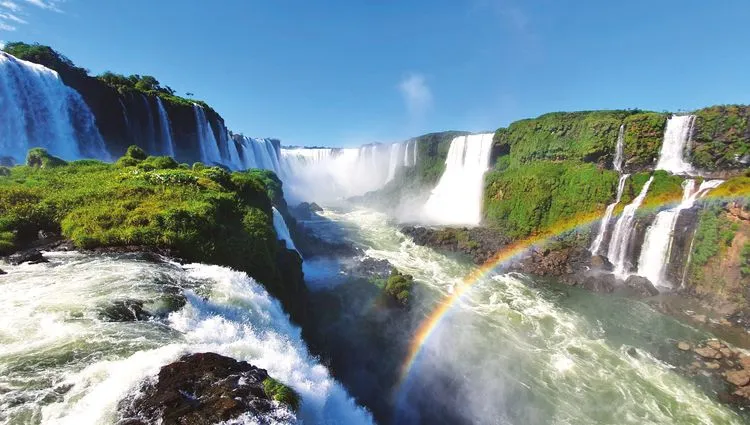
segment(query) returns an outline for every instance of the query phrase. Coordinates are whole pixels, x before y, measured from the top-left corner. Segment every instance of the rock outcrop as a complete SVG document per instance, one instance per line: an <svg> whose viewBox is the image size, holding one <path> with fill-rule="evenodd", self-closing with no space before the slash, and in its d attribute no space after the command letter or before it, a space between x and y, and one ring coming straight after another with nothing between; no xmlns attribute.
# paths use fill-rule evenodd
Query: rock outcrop
<svg viewBox="0 0 750 425"><path fill-rule="evenodd" d="M279 423L297 423L291 406L283 406L266 391L268 376L267 372L252 365L213 353L201 353L182 356L178 361L163 367L156 378L144 381L134 395L121 401L118 406L121 418L120 425L144 425L158 423L165 425L207 425L235 419L241 416L266 420L272 418Z"/></svg>

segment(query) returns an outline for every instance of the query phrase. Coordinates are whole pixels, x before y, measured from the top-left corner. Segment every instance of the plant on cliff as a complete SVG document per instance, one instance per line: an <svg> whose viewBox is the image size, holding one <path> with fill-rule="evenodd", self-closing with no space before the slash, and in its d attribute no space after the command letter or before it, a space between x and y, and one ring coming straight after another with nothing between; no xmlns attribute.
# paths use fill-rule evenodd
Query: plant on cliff
<svg viewBox="0 0 750 425"><path fill-rule="evenodd" d="M141 150L132 147L125 156L135 164L129 165L122 157L116 165L94 161L76 161L53 167L19 166L12 168L9 176L0 177L0 255L7 254L35 240L39 231L58 233L69 239L79 248L89 248L132 245L173 249L186 260L225 265L246 272L267 286L272 294L286 302L303 283L284 278L291 263L282 268L276 260L284 253L278 244L272 222L271 204L264 181L251 173L231 173L216 167L203 168L198 171L177 168L173 159L165 157L144 157Z"/></svg>
<svg viewBox="0 0 750 425"><path fill-rule="evenodd" d="M696 111L695 131L692 137L690 153L690 160L693 165L703 170L715 170L731 168L745 168L750 157L750 106L740 105L723 105L709 107Z"/></svg>
<svg viewBox="0 0 750 425"><path fill-rule="evenodd" d="M408 305L410 298L412 289L414 285L414 281L411 275L404 274L393 268L388 279L387 280L384 289L384 293L392 299L404 306Z"/></svg>
<svg viewBox="0 0 750 425"><path fill-rule="evenodd" d="M624 150L625 168L638 170L648 167L654 164L659 154L663 139L664 131L667 120L667 114L651 112L641 112L627 117L624 121L625 126L624 141Z"/></svg>
<svg viewBox="0 0 750 425"><path fill-rule="evenodd" d="M489 172L485 177L484 214L486 224L513 238L522 237L546 231L560 222L578 216L603 211L608 203L614 199L618 178L617 172L599 169L594 164L571 161L554 162L537 161L518 167L510 168L502 172L496 171Z"/></svg>
<svg viewBox="0 0 750 425"><path fill-rule="evenodd" d="M700 281L703 277L703 267L713 258L720 254L731 244L737 229L737 225L729 220L724 213L721 203L713 202L708 204L700 211L698 224L692 245L690 271L691 281Z"/></svg>
<svg viewBox="0 0 750 425"><path fill-rule="evenodd" d="M293 411L297 411L299 409L300 399L298 394L290 387L268 376L262 383L264 391L268 397L278 402L289 406Z"/></svg>

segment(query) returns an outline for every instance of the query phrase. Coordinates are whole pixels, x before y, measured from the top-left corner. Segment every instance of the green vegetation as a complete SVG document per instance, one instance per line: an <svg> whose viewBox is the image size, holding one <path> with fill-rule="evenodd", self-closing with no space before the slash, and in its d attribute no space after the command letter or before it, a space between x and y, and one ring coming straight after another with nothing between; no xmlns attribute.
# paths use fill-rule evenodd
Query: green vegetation
<svg viewBox="0 0 750 425"><path fill-rule="evenodd" d="M750 106L738 105L725 105L705 108L696 112L695 131L693 135L690 159L693 165L701 169L712 170L731 168L743 168L748 166L741 164L738 160L750 154Z"/></svg>
<svg viewBox="0 0 750 425"><path fill-rule="evenodd" d="M624 121L625 126L624 141L624 154L626 167L631 168L639 169L652 166L658 157L662 142L667 119L669 117L665 114L650 112L640 112L627 117Z"/></svg>
<svg viewBox="0 0 750 425"><path fill-rule="evenodd" d="M750 276L750 242L747 242L743 247L741 255L741 266L740 270L743 277L747 277Z"/></svg>
<svg viewBox="0 0 750 425"><path fill-rule="evenodd" d="M85 249L108 246L147 246L173 249L186 260L218 264L245 271L268 287L270 292L282 299L292 283L282 278L287 271L276 265L280 250L273 227L267 174L254 171L231 173L216 167L197 167L193 170L179 168L178 164L168 157L146 157L140 148L131 147L126 156L112 164L89 160L59 164L43 150L31 150L29 165L10 168L10 175L0 177L0 255L7 254L35 240L39 231L58 233L72 241L77 247ZM281 193L281 186L272 189Z"/></svg>
<svg viewBox="0 0 750 425"><path fill-rule="evenodd" d="M57 71L66 83L70 85L71 80L83 80L90 78L86 69L78 67L68 58L48 46L37 44L29 44L21 42L6 43L2 50L20 59L40 64ZM133 92L139 92L148 95L158 96L167 102L180 105L192 107L193 103L197 103L218 116L215 111L203 101L184 98L176 95L174 90L167 86L163 86L155 77L136 75L126 76L110 72L106 72L97 77L98 80L122 93Z"/></svg>
<svg viewBox="0 0 750 425"><path fill-rule="evenodd" d="M554 162L538 161L527 164L522 167L510 168L502 172L496 171L489 172L485 178L484 216L487 223L509 237L518 238L542 232L562 221L586 214L603 211L608 203L614 199L619 175L615 171L598 169L594 164L571 161Z"/></svg>
<svg viewBox="0 0 750 425"><path fill-rule="evenodd" d="M262 383L264 391L269 398L286 405L290 407L293 411L297 411L299 409L300 401L300 397L292 388L268 376Z"/></svg>
<svg viewBox="0 0 750 425"><path fill-rule="evenodd" d="M565 113L561 112L546 114L534 119L528 119L515 122L508 127L497 130L494 137L494 144L502 152L509 152L509 167L518 166L525 163L542 160L573 160L587 162L599 162L611 164L620 127L624 119L633 111L585 111L581 112Z"/></svg>
<svg viewBox="0 0 750 425"><path fill-rule="evenodd" d="M703 279L703 268L710 260L730 246L738 228L737 224L730 221L726 216L720 203L709 203L701 212L699 216L699 223L695 235L691 254L690 273L691 281L699 281Z"/></svg>
<svg viewBox="0 0 750 425"><path fill-rule="evenodd" d="M384 290L385 294L404 306L408 306L412 288L414 285L414 281L411 275L400 273L397 269L393 268L389 277L386 282Z"/></svg>
<svg viewBox="0 0 750 425"><path fill-rule="evenodd" d="M660 206L669 203L677 202L681 200L684 190L682 185L685 180L683 177L672 175L665 171L661 170L653 172L653 179L643 204L645 206ZM645 178L641 177L638 179L645 181L648 177Z"/></svg>

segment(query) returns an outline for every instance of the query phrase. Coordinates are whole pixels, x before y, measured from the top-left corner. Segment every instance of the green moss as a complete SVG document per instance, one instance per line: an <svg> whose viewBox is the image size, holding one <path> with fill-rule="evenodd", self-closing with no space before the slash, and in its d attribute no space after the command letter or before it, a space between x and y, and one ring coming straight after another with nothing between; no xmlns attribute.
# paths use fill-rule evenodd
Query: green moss
<svg viewBox="0 0 750 425"><path fill-rule="evenodd" d="M300 399L299 395L290 387L268 376L262 383L264 391L268 397L272 399L288 406L295 412L299 409Z"/></svg>
<svg viewBox="0 0 750 425"><path fill-rule="evenodd" d="M493 171L485 176L484 212L485 222L510 237L522 237L544 231L562 221L581 215L604 210L615 197L618 174L613 171L599 169L593 164L570 161L557 162L537 161L501 172Z"/></svg>
<svg viewBox="0 0 750 425"><path fill-rule="evenodd" d="M614 154L619 128L625 118L634 112L628 111L584 111L568 113L561 112L546 114L534 119L521 120L513 123L506 129L500 129L496 132L493 140L496 147L501 151L510 151L509 166L516 166L533 161L546 160L573 160L587 162L599 162L611 164Z"/></svg>
<svg viewBox="0 0 750 425"><path fill-rule="evenodd" d="M397 269L393 268L390 275L385 284L384 293L402 305L407 307L411 296L411 292L414 285L414 281L411 275L400 273Z"/></svg>
<svg viewBox="0 0 750 425"><path fill-rule="evenodd" d="M65 161L49 154L46 149L40 148L32 148L27 154L26 161L26 165L30 167L41 168L46 168L57 167L68 164Z"/></svg>
<svg viewBox="0 0 750 425"><path fill-rule="evenodd" d="M625 126L624 141L624 157L626 166L630 168L642 168L652 166L658 157L663 139L664 131L666 124L668 118L666 114L650 112L641 112L627 117L624 121Z"/></svg>
<svg viewBox="0 0 750 425"><path fill-rule="evenodd" d="M137 167L145 171L159 170L166 169L174 169L178 168L179 164L172 158L168 156L149 156L144 160L137 164Z"/></svg>
<svg viewBox="0 0 750 425"><path fill-rule="evenodd" d="M750 155L750 106L740 105L722 105L705 108L695 112L696 118L690 153L691 163L698 168L706 170L714 170L730 168L746 168L739 160Z"/></svg>
<svg viewBox="0 0 750 425"><path fill-rule="evenodd" d="M743 277L747 277L750 276L750 242L746 242L743 248L741 255L741 266L740 270Z"/></svg>
<svg viewBox="0 0 750 425"><path fill-rule="evenodd" d="M682 186L685 180L683 177L672 175L667 172L662 170L658 170L653 173L653 179L643 203L644 206L660 206L666 204L680 201L684 190Z"/></svg>

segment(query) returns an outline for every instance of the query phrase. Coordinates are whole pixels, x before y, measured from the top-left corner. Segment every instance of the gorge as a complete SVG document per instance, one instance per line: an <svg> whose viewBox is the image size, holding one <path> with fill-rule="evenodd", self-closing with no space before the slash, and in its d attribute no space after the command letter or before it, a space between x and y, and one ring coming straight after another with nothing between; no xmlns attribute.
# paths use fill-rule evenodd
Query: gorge
<svg viewBox="0 0 750 425"><path fill-rule="evenodd" d="M0 420L8 423L133 424L150 422L132 413L145 390L186 355L212 353L252 364L300 399L277 397L264 381L254 402L273 407L261 413L240 412L223 423L583 423L745 423L750 392L749 374L750 274L750 106L712 106L685 115L631 110L554 113L513 123L492 133L441 132L392 143L373 143L354 148L289 147L272 138L253 138L230 132L220 115L204 102L179 97L160 86L111 73L94 78L48 47L10 43L0 55L0 256L3 317L0 333ZM175 393L189 406L203 402L195 387Z"/></svg>

